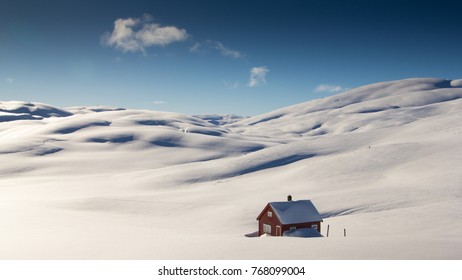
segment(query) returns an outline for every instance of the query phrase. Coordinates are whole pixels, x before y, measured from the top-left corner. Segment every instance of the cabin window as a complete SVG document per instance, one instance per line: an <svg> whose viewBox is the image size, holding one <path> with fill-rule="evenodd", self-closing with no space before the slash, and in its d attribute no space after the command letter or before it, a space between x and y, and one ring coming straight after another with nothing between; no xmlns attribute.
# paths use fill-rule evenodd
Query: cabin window
<svg viewBox="0 0 462 280"><path fill-rule="evenodd" d="M294 230L298 229L294 226L295 227L290 227L290 230Z"/></svg>
<svg viewBox="0 0 462 280"><path fill-rule="evenodd" d="M267 215L268 213L268 217L272 217L272 212L270 211L268 211Z"/></svg>
<svg viewBox="0 0 462 280"><path fill-rule="evenodd" d="M314 229L318 229L318 225L315 224L310 226L312 227L310 228Z"/></svg>
<svg viewBox="0 0 462 280"><path fill-rule="evenodd" d="M271 234L271 225L263 224L263 229L264 233Z"/></svg>

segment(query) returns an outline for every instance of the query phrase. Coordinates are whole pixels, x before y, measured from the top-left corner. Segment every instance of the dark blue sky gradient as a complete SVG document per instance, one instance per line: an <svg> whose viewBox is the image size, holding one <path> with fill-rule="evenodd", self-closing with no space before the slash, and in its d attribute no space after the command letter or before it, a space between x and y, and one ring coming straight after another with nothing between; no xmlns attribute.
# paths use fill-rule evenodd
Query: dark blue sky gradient
<svg viewBox="0 0 462 280"><path fill-rule="evenodd" d="M86 105L109 105L181 112L189 114L206 113L231 113L254 115L285 106L332 94L335 92L315 92L316 85L323 84L350 88L375 82L414 77L462 78L462 28L461 5L456 1L230 1L152 1L42 1L0 0L0 100L17 100L40 101L59 106ZM188 40L161 47L148 47L145 54L126 52L100 44L103 33L113 31L114 21L119 18L139 18L144 14L151 14L155 23L186 29L189 35ZM232 58L210 50L199 53L188 51L196 43L203 43L207 40L219 41L227 48L240 52L244 57ZM249 73L251 67L267 66L266 82L257 87L248 87ZM154 104L155 100L166 103Z"/></svg>

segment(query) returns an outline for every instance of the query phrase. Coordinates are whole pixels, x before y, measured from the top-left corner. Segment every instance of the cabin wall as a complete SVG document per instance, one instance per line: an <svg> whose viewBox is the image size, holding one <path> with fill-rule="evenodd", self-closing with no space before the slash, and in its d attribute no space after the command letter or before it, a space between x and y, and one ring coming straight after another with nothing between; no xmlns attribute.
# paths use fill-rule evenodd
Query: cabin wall
<svg viewBox="0 0 462 280"><path fill-rule="evenodd" d="M265 210L264 214L261 217L259 221L259 236L265 233L263 228L263 224L266 224L271 225L271 235L275 236L276 234L276 227L277 225L281 226L281 230L282 229L282 225L281 224L277 217L276 213L274 211L271 207L272 206L268 206ZM268 217L268 212L272 212L272 217ZM281 235L282 233L284 231L281 231Z"/></svg>

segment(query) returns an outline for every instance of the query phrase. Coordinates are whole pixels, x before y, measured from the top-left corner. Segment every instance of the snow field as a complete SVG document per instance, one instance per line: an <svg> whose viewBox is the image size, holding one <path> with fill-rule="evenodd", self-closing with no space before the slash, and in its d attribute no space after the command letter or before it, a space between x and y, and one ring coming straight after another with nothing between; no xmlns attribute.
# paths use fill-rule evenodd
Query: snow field
<svg viewBox="0 0 462 280"><path fill-rule="evenodd" d="M462 258L462 203L462 91L460 80L408 79L365 86L341 94L280 109L261 116L241 118L234 116L189 116L173 113L102 107L77 107L62 109L40 103L0 102L0 223L2 230L0 258L27 259L456 259ZM248 238L257 228L256 218L267 202L285 199L289 193L296 199L311 199L323 217L322 234L330 227L329 238Z"/></svg>

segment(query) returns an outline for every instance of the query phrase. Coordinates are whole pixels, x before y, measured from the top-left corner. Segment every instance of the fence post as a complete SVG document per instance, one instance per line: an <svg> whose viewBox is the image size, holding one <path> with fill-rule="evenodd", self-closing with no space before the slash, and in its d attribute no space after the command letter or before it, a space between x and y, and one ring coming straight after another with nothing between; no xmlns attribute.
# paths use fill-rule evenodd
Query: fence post
<svg viewBox="0 0 462 280"><path fill-rule="evenodd" d="M328 224L327 228L327 232L326 237L330 236L329 235L329 229L330 225Z"/></svg>

